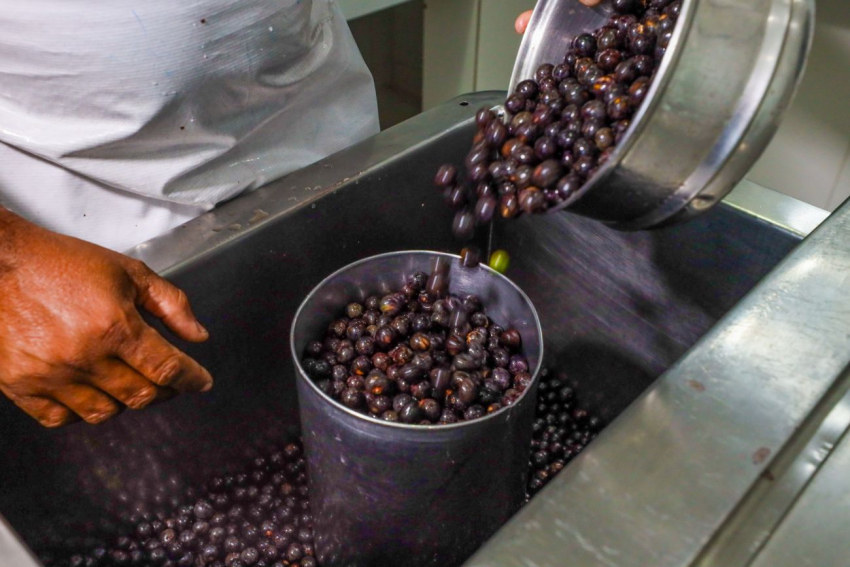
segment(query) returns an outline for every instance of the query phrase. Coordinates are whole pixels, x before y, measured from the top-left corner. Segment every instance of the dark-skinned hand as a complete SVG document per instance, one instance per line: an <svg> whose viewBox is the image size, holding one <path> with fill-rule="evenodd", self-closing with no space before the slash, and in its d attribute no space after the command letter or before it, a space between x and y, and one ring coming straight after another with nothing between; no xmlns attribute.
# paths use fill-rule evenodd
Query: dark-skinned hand
<svg viewBox="0 0 850 567"><path fill-rule="evenodd" d="M532 15L532 11L528 11L521 14L517 19L515 23L516 32L523 35L527 28ZM592 7L598 5L602 0L580 0L581 3L587 6Z"/></svg>
<svg viewBox="0 0 850 567"><path fill-rule="evenodd" d="M212 377L200 364L176 348L141 318L140 308L159 318L177 337L194 342L206 341L208 334L195 317L185 294L138 261L84 241L50 232L0 208L0 391L43 426L57 427L79 419L98 424L126 407L138 409L179 392L205 391L212 387Z"/></svg>

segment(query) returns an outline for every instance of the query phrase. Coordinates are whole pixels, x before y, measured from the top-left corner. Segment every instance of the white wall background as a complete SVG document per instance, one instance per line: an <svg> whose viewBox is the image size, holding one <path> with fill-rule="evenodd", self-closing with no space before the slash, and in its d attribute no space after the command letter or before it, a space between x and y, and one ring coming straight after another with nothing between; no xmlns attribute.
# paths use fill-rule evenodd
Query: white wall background
<svg viewBox="0 0 850 567"><path fill-rule="evenodd" d="M808 67L797 96L773 142L747 177L753 181L828 210L833 210L850 196L850 68L850 2L846 0L817 0L816 31Z"/></svg>
<svg viewBox="0 0 850 567"><path fill-rule="evenodd" d="M422 108L423 30L423 0L359 0L345 4L345 0L339 0L346 13L360 14L355 18L349 19L349 25L360 50L373 75L378 97L381 128L385 129L420 113Z"/></svg>

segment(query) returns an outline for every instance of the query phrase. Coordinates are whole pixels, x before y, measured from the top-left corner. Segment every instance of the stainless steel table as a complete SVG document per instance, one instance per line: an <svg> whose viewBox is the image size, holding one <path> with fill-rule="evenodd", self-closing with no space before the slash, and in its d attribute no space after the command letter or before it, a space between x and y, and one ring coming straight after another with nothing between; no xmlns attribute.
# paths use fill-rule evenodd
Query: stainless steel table
<svg viewBox="0 0 850 567"><path fill-rule="evenodd" d="M531 297L541 314L550 364L566 369L592 407L614 423L467 564L475 566L650 565L769 565L771 554L789 559L788 548L807 553L823 552L812 565L832 565L828 544L841 533L819 528L819 521L839 521L846 510L821 506L847 491L841 468L847 449L832 450L848 427L846 368L850 359L850 295L843 289L850 270L850 208L843 207L811 234L826 213L746 182L715 209L690 223L652 232L622 233L568 213L501 224L478 243L507 249L514 259L510 275ZM10 528L35 547L46 533L59 539L99 518L115 518L132 498L133 484L155 468L184 483L198 482L238 459L246 443L296 427L297 413L287 334L297 303L324 275L361 257L393 250L422 248L455 251L449 228L452 216L429 183L437 164L463 156L473 130L472 115L480 105L497 105L503 93L478 93L445 105L239 199L138 248L132 253L185 288L214 339L204 345L182 345L214 372L218 385L208 396L186 396L144 412L128 413L98 428L78 425L57 431L42 430L4 400L0 404L0 511L9 523L0 523L0 565L37 566Z"/></svg>

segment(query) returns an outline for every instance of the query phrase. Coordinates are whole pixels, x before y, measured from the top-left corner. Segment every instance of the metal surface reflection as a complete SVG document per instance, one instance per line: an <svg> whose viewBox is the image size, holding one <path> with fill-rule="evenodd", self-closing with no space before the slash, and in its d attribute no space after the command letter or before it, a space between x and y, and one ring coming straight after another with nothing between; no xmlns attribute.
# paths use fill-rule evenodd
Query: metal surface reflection
<svg viewBox="0 0 850 567"><path fill-rule="evenodd" d="M717 204L748 171L771 139L803 73L813 33L814 0L754 0L746 2L719 2L707 0L683 0L679 22L646 100L632 120L629 131L612 156L580 191L561 205L573 212L598 219L624 229L644 229L690 218ZM589 8L576 0L540 0L520 48L510 85L511 92L519 81L530 78L541 63L560 64L574 36L602 27L613 9L608 1Z"/></svg>
<svg viewBox="0 0 850 567"><path fill-rule="evenodd" d="M820 427L840 401L844 372L850 362L850 297L845 291L846 274L850 273L850 204L845 204L764 280L600 436L599 444L565 471L542 496L521 512L469 565L474 566L561 566L566 555L574 565L690 565L699 558L722 557L726 560L708 564L742 564L729 558L748 560L753 550L742 542L758 545L766 536L752 533L735 534L736 514L760 486L761 478L774 476L773 468L796 470L796 480L767 501L775 509L759 511L754 529L770 530L809 480L837 435ZM739 543L723 538L732 533ZM846 430L846 424L838 424L838 433Z"/></svg>

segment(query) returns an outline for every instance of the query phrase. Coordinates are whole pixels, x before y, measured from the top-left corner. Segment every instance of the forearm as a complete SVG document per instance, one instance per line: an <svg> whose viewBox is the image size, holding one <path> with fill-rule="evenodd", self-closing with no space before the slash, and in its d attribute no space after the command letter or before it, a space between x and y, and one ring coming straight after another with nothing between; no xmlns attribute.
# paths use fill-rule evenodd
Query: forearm
<svg viewBox="0 0 850 567"><path fill-rule="evenodd" d="M17 224L21 217L19 217L4 207L0 206L0 278L5 273L11 270L12 266L11 257L12 250L15 246L14 242L16 239L15 234L17 231Z"/></svg>
<svg viewBox="0 0 850 567"><path fill-rule="evenodd" d="M29 224L26 220L4 207L0 205L0 251L4 243L8 241L11 237L19 232L22 225Z"/></svg>
<svg viewBox="0 0 850 567"><path fill-rule="evenodd" d="M0 205L0 277L11 270L16 264L15 258L20 253L21 239L22 234L28 226L33 227L30 223L21 217Z"/></svg>
<svg viewBox="0 0 850 567"><path fill-rule="evenodd" d="M19 218L19 217L4 207L0 205L0 239L4 234L7 226L14 222L14 219Z"/></svg>

